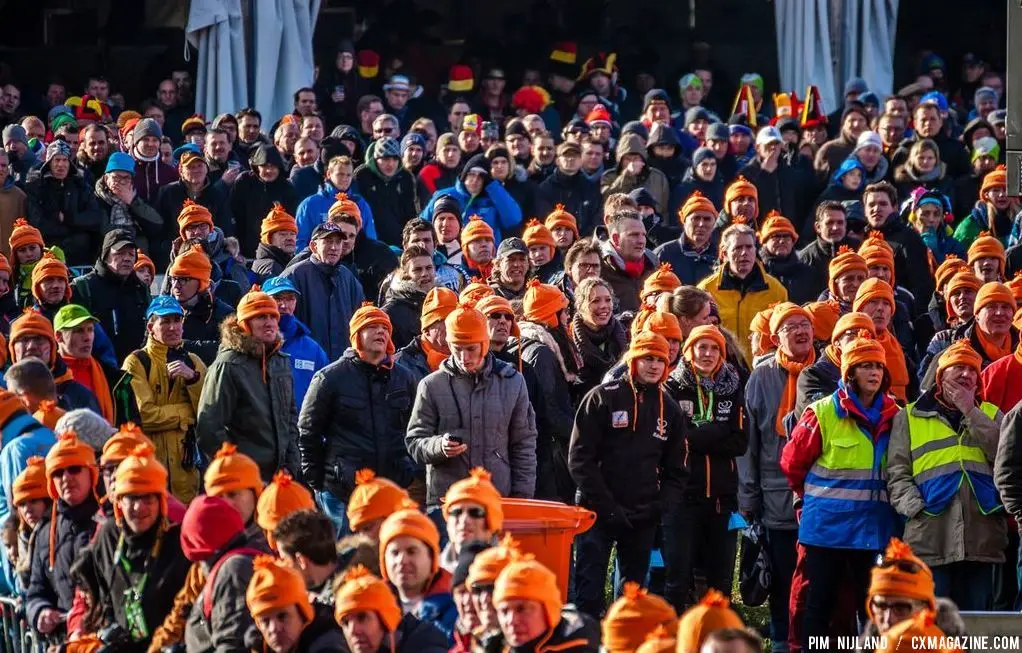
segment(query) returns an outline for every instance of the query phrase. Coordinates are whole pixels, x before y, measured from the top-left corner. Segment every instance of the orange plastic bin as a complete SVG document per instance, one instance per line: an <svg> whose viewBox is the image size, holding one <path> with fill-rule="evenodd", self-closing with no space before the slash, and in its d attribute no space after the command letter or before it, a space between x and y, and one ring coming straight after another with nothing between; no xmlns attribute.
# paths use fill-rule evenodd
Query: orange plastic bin
<svg viewBox="0 0 1022 653"><path fill-rule="evenodd" d="M537 560L546 566L556 574L562 595L562 600L566 600L571 566L571 547L574 537L589 530L595 522L596 514L587 509L558 502L510 498L502 498L504 517L504 532L510 532L519 543L523 552L533 554Z"/></svg>

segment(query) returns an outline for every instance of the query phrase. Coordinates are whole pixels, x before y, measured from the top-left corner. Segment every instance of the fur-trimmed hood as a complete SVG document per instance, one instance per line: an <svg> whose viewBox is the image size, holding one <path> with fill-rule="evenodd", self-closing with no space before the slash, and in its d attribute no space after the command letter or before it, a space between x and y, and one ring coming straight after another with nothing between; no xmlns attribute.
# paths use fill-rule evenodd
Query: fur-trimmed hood
<svg viewBox="0 0 1022 653"><path fill-rule="evenodd" d="M235 313L224 319L220 326L221 343L220 350L233 350L253 358L262 358L265 352L264 345L242 329ZM277 344L268 355L278 354L283 342L282 336L278 333Z"/></svg>
<svg viewBox="0 0 1022 653"><path fill-rule="evenodd" d="M528 321L522 321L518 324L521 335L521 340L533 340L541 343L551 350L556 358L561 370L569 384L574 384L577 380L577 374L569 372L562 354L561 348L553 337L544 326ZM572 352L576 359L576 367L581 368L581 360L579 355L573 350Z"/></svg>

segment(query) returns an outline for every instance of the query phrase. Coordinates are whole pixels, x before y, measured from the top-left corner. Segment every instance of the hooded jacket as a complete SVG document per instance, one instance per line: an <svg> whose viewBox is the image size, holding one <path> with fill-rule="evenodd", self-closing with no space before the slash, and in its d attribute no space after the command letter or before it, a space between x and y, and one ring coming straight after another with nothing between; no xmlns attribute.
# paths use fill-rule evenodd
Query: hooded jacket
<svg viewBox="0 0 1022 653"><path fill-rule="evenodd" d="M447 168L438 161L433 161L425 164L417 174L417 190L420 204L427 205L438 189L453 187L459 178L459 174L462 168L461 162L454 168Z"/></svg>
<svg viewBox="0 0 1022 653"><path fill-rule="evenodd" d="M616 148L617 160L617 165L614 169L604 172L600 181L601 194L604 200L612 193L628 193L639 187L644 187L653 197L656 203L656 208L659 213L666 211L669 204L670 185L667 177L663 172L649 164L647 152L639 135L632 133L624 135L619 141ZM642 157L645 164L641 172L635 176L627 175L622 167L622 159L628 154L636 154Z"/></svg>
<svg viewBox="0 0 1022 653"><path fill-rule="evenodd" d="M499 181L493 180L488 181L479 195L472 197L464 183L465 173L475 165L489 167L483 155L478 155L471 159L463 170L459 179L454 186L438 190L418 216L432 223L433 215L433 207L437 199L445 195L455 197L463 207L462 214L464 220L473 215L480 215L493 230L495 242L500 243L503 238L503 234L516 228L522 223L522 211L518 204Z"/></svg>
<svg viewBox="0 0 1022 653"><path fill-rule="evenodd" d="M164 187L179 180L179 174L177 169L165 163L158 157L152 161L141 160L134 154L136 168L134 179L134 186L138 194L144 202L152 206L156 205L159 192Z"/></svg>
<svg viewBox="0 0 1022 653"><path fill-rule="evenodd" d="M44 240L48 245L60 247L64 252L67 264L71 266L88 264L100 246L104 215L98 204L92 188L87 185L83 174L72 163L66 178L60 181L53 177L48 162L30 173L24 189L27 196L26 207L28 221L40 230Z"/></svg>
<svg viewBox="0 0 1022 653"><path fill-rule="evenodd" d="M294 316L308 327L312 335L323 348L330 360L338 360L348 346L349 340L348 324L351 317L365 299L362 287L355 275L342 263L332 266L315 260L310 256L300 261L298 256L280 275L291 280L302 295Z"/></svg>
<svg viewBox="0 0 1022 653"><path fill-rule="evenodd" d="M252 160L253 165L275 165L281 170L274 182L266 183L260 179L255 171L248 171L240 175L231 190L230 197L230 206L235 222L235 234L238 239L241 253L247 257L253 256L260 241L261 223L276 202L280 203L288 213L294 215L298 205L298 198L285 173L283 161L275 147L260 147L253 155Z"/></svg>
<svg viewBox="0 0 1022 653"><path fill-rule="evenodd" d="M481 370L475 374L466 374L449 358L419 383L405 440L408 452L417 463L427 465L427 505L436 507L451 484L467 476L471 467L482 466L491 472L493 484L502 496L532 498L536 482L536 433L535 417L523 377L511 366L487 355ZM467 453L455 458L447 458L442 451L444 433L458 436L468 447Z"/></svg>
<svg viewBox="0 0 1022 653"><path fill-rule="evenodd" d="M947 167L947 173L950 178L955 178L967 174L971 167L967 150L961 141L946 134L947 129L943 129L931 139L936 143L940 154L940 159ZM891 157L891 167L898 168L908 160L910 151L915 142L926 137L914 132L910 137L905 138L899 145Z"/></svg>
<svg viewBox="0 0 1022 653"><path fill-rule="evenodd" d="M315 227L326 221L329 210L336 201L336 196L341 192L328 182L324 182L316 193L307 197L301 201L295 215L298 226L297 248L299 252L309 246L308 245ZM365 233L370 239L377 240L376 228L372 210L370 206L362 196L354 192L354 188L349 188L346 194L349 199L356 203L359 209L362 221L362 227L359 233Z"/></svg>
<svg viewBox="0 0 1022 653"><path fill-rule="evenodd" d="M392 340L396 348L402 348L421 332L420 321L422 307L426 294L416 288L412 282L399 278L395 278L390 285L387 292L387 299L381 308L390 318L393 329Z"/></svg>
<svg viewBox="0 0 1022 653"><path fill-rule="evenodd" d="M269 354L264 354L264 346L242 330L235 316L229 316L221 326L221 347L216 359L208 369L197 412L196 432L200 449L211 458L223 442L231 442L258 464L264 481L269 482L278 469L285 467L298 477L300 470L297 442L297 424L298 414L294 398L293 380L286 355L279 351L280 342Z"/></svg>
<svg viewBox="0 0 1022 653"><path fill-rule="evenodd" d="M399 166L395 174L391 177L387 178L382 175L373 154L375 142L367 148L365 163L354 172L355 183L359 191L371 208L378 239L389 245L400 247L402 242L401 233L404 224L419 211L415 180L410 173Z"/></svg>
<svg viewBox="0 0 1022 653"><path fill-rule="evenodd" d="M942 162L929 172L919 172L909 160L894 169L893 182L900 198L908 198L914 189L921 186L931 191L936 191L946 196L953 206L955 202L955 190L953 178L948 173L948 165Z"/></svg>
<svg viewBox="0 0 1022 653"><path fill-rule="evenodd" d="M557 204L563 204L566 211L575 216L580 235L589 236L597 226L603 224L602 215L602 198L599 184L589 179L580 171L573 175L567 175L555 167L552 173L539 183L537 188L535 209L537 215L545 216L554 211Z"/></svg>
<svg viewBox="0 0 1022 653"><path fill-rule="evenodd" d="M72 302L86 307L93 316L97 318L112 341L118 360L123 360L128 354L142 345L145 339L145 314L151 299L149 289L134 273L122 278L110 269L104 262L108 255L113 238L107 238L92 271L72 282Z"/></svg>
<svg viewBox="0 0 1022 653"><path fill-rule="evenodd" d="M299 320L292 315L281 314L279 326L284 342L281 351L288 356L288 362L291 368L294 384L294 391L296 407L300 411L314 375L320 370L327 366L330 362L322 348L311 335L309 329Z"/></svg>
<svg viewBox="0 0 1022 653"><path fill-rule="evenodd" d="M646 145L647 159L648 165L662 172L667 179L669 188L673 188L680 183L684 174L690 169L691 161L686 156L676 130L672 128L652 129ZM667 158L658 157L654 153L654 147L660 145L667 145L676 147L674 156ZM667 209L666 204L658 207L659 211L663 212Z"/></svg>
<svg viewBox="0 0 1022 653"><path fill-rule="evenodd" d="M341 358L323 369L314 376L308 391L309 400L303 404L298 425L303 478L310 487L328 491L337 499L346 503L355 486L355 476L358 469L369 468L405 488L413 480L414 466L404 445L404 436L414 398L416 379L408 369L389 360L378 366L371 365L362 360L354 349L348 349ZM336 419L343 413L345 420Z"/></svg>
<svg viewBox="0 0 1022 653"><path fill-rule="evenodd" d="M255 258L252 264L252 272L257 275L263 280L279 275L291 261L293 257L283 250L275 246L260 242L256 249Z"/></svg>

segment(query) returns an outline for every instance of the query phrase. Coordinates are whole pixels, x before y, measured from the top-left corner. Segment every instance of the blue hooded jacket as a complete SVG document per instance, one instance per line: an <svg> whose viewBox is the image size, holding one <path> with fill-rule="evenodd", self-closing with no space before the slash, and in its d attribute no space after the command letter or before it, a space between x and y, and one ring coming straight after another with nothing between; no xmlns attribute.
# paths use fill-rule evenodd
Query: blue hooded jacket
<svg viewBox="0 0 1022 653"><path fill-rule="evenodd" d="M473 198L466 188L463 181L459 179L454 186L436 190L426 207L420 213L420 217L432 223L434 204L438 198L447 195L456 198L463 208L462 215L463 225L473 214L482 217L493 230L496 243L501 243L504 230L509 230L521 224L522 220L521 208L498 180L490 181L479 195Z"/></svg>
<svg viewBox="0 0 1022 653"><path fill-rule="evenodd" d="M833 174L830 180L830 185L843 186L842 179L844 175L856 169L860 171L861 176L859 185L855 192L861 191L866 182L867 172L864 166L854 157L848 157L842 162L840 166Z"/></svg>
<svg viewBox="0 0 1022 653"><path fill-rule="evenodd" d="M324 182L320 187L319 191L302 200L296 212L296 220L298 225L297 252L305 249L308 245L315 227L325 221L329 209L336 201L336 196L339 192L330 182ZM362 231L371 239L377 239L376 230L371 209L368 203L350 187L346 194L359 208L362 220Z"/></svg>
<svg viewBox="0 0 1022 653"><path fill-rule="evenodd" d="M310 330L299 320L292 315L281 314L279 323L279 327L284 340L282 351L288 355L294 382L294 396L299 412L314 374L330 363L322 347L312 338Z"/></svg>

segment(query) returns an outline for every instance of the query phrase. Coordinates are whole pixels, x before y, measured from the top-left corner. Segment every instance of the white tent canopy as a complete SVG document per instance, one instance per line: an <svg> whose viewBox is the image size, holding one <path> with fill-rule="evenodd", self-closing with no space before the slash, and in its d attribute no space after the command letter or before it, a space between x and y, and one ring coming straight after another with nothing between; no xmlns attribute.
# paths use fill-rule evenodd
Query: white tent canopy
<svg viewBox="0 0 1022 653"><path fill-rule="evenodd" d="M199 60L196 87L196 109L209 120L221 113L234 112L243 107L253 106L263 115L266 127L293 110L293 94L296 89L312 85L314 69L312 38L321 0L192 0L186 34L189 43L198 49Z"/></svg>

